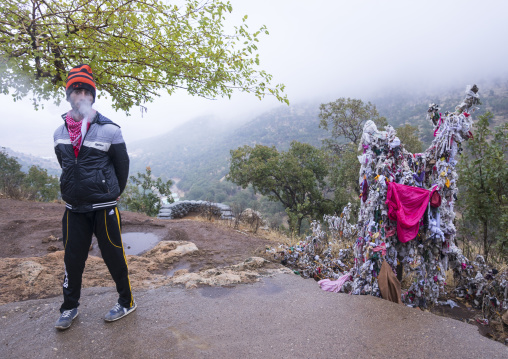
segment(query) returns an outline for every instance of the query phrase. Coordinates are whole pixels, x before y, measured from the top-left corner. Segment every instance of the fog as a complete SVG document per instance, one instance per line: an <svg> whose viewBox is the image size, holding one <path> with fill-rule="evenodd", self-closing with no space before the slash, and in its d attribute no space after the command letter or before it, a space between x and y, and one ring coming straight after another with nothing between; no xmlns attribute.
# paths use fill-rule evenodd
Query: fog
<svg viewBox="0 0 508 359"><path fill-rule="evenodd" d="M408 92L439 91L451 86L461 87L488 79L508 77L508 49L506 42L508 31L508 2L504 1L348 1L258 0L254 1L232 0L233 14L226 26L231 26L247 13L250 31L254 31L264 23L271 34L261 36L259 45L260 67L273 75L273 84L282 83L286 85L286 92L292 105L310 101L328 102L340 97L364 98L381 95L388 91ZM161 134L193 118L205 115L214 116L218 122L245 120L280 105L272 96L259 101L253 94L235 93L231 99L208 100L188 95L181 91L172 96L165 95L146 105L148 112L142 115L139 108L132 108L130 118L123 113L112 110L107 100L99 99L93 107L121 125L127 145L132 141ZM0 98L2 113L0 120L0 145L19 151L46 156L53 156L52 133L62 121L59 116L70 108L64 100L59 107L47 102L44 110L35 111L27 99L13 104L11 97L3 94Z"/></svg>

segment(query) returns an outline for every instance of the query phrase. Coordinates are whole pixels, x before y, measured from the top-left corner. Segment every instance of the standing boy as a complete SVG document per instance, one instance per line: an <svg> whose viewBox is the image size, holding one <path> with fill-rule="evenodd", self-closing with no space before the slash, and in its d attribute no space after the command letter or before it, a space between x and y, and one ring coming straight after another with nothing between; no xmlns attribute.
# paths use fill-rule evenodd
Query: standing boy
<svg viewBox="0 0 508 359"><path fill-rule="evenodd" d="M63 289L64 301L60 309L61 314L54 327L62 330L70 327L73 319L77 317L83 272L93 234L96 235L102 256L115 282L119 297L118 302L105 316L105 321L115 321L134 311L137 307L132 295L125 254L121 237L121 219L117 206L117 200L125 188L128 179L129 159L124 141L119 126L92 108L95 101L96 88L90 65L82 64L71 69L67 78L66 89L67 100L71 106L71 110L62 116L64 123L54 132L54 145L56 155L62 169L60 181L62 199L67 203L62 222L63 231L65 274Z"/></svg>

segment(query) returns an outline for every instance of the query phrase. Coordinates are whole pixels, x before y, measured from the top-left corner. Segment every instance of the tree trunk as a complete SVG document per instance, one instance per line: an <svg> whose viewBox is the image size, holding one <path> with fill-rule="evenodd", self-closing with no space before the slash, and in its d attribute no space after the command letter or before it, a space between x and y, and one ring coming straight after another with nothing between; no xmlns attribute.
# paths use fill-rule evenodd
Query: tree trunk
<svg viewBox="0 0 508 359"><path fill-rule="evenodd" d="M296 227L298 235L300 235L302 221L303 219L303 217L299 217L297 221L297 229Z"/></svg>
<svg viewBox="0 0 508 359"><path fill-rule="evenodd" d="M487 237L488 229L488 225L487 221L484 221L483 224L483 238L484 254L484 258L486 263L488 259L489 248L488 245L488 235Z"/></svg>

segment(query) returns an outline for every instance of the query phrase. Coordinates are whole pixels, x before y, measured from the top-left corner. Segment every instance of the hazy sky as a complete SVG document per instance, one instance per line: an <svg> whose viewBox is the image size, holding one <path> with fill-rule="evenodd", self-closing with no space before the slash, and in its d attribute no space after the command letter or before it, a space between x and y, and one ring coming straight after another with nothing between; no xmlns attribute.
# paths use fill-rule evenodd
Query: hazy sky
<svg viewBox="0 0 508 359"><path fill-rule="evenodd" d="M306 100L327 102L343 96L360 98L379 94L388 90L436 89L451 85L462 86L493 77L508 78L508 48L505 43L508 36L508 1L470 1L466 0L416 1L317 0L312 2L300 0L231 0L234 9L230 24L247 13L249 28L253 31L264 24L271 34L261 36L259 47L261 68L273 75L273 83L284 83L292 105ZM206 100L181 92L170 97L164 96L147 105L148 111L142 118L139 109L132 109L130 118L121 112L114 113L106 100L99 100L94 107L111 119L121 125L126 142L161 134L194 117L211 114L218 118L232 121L245 116L255 117L259 113L279 105L272 97L260 101L252 95L236 93L231 99ZM10 96L0 95L0 145L23 152L53 157L53 144L52 135L56 127L61 124L60 114L69 109L65 100L59 108L47 102L44 110L35 111L28 100L13 103Z"/></svg>

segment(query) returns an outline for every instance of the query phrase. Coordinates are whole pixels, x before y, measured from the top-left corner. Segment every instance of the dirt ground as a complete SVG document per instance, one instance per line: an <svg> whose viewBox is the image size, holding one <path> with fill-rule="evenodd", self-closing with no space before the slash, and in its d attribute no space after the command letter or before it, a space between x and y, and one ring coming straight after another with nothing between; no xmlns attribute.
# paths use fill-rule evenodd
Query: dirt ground
<svg viewBox="0 0 508 359"><path fill-rule="evenodd" d="M122 233L137 232L153 233L165 241L192 241L200 250L198 259L192 261L194 266L214 267L212 266L234 264L254 254L264 252L265 246L273 243L254 235L211 223L194 221L186 219L174 220L162 220L149 217L144 214L122 211ZM0 198L0 258L22 258L43 256L51 252L63 250L62 235L62 219L65 208L63 204L22 201ZM92 251L93 254L101 255L99 252Z"/></svg>
<svg viewBox="0 0 508 359"><path fill-rule="evenodd" d="M131 282L134 289L153 289L168 285L190 288L207 285L227 287L242 283L256 283L261 277L291 271L277 263L270 262L263 258L267 246L276 244L260 236L213 223L192 218L173 220L155 219L139 213L122 212L122 233L152 233L161 240L154 248L139 255L127 255ZM0 198L0 289L0 305L12 302L61 296L61 289L64 273L61 222L65 207L59 203L41 203ZM435 307L432 312L441 316L449 317L475 325L482 335L501 341L506 336L502 324L498 323L501 329L483 325L476 320L482 314L456 299L459 308L444 306ZM90 251L83 278L84 288L114 286L94 240L94 248Z"/></svg>
<svg viewBox="0 0 508 359"><path fill-rule="evenodd" d="M260 257L271 242L258 236L211 223L188 219L172 220L155 219L139 213L122 212L122 232L153 233L162 240L152 249L139 255L127 255L130 277L133 288L144 289L152 289L164 285L183 285L188 288L203 285L219 285L224 286L257 281L260 276L275 272L288 271L280 265L270 262ZM61 286L64 274L61 222L65 206L58 203L41 203L8 199L0 199L0 288L0 304L22 300L43 298L61 295ZM100 255L94 238L94 248L90 251L83 278L83 287L110 287L114 284Z"/></svg>

